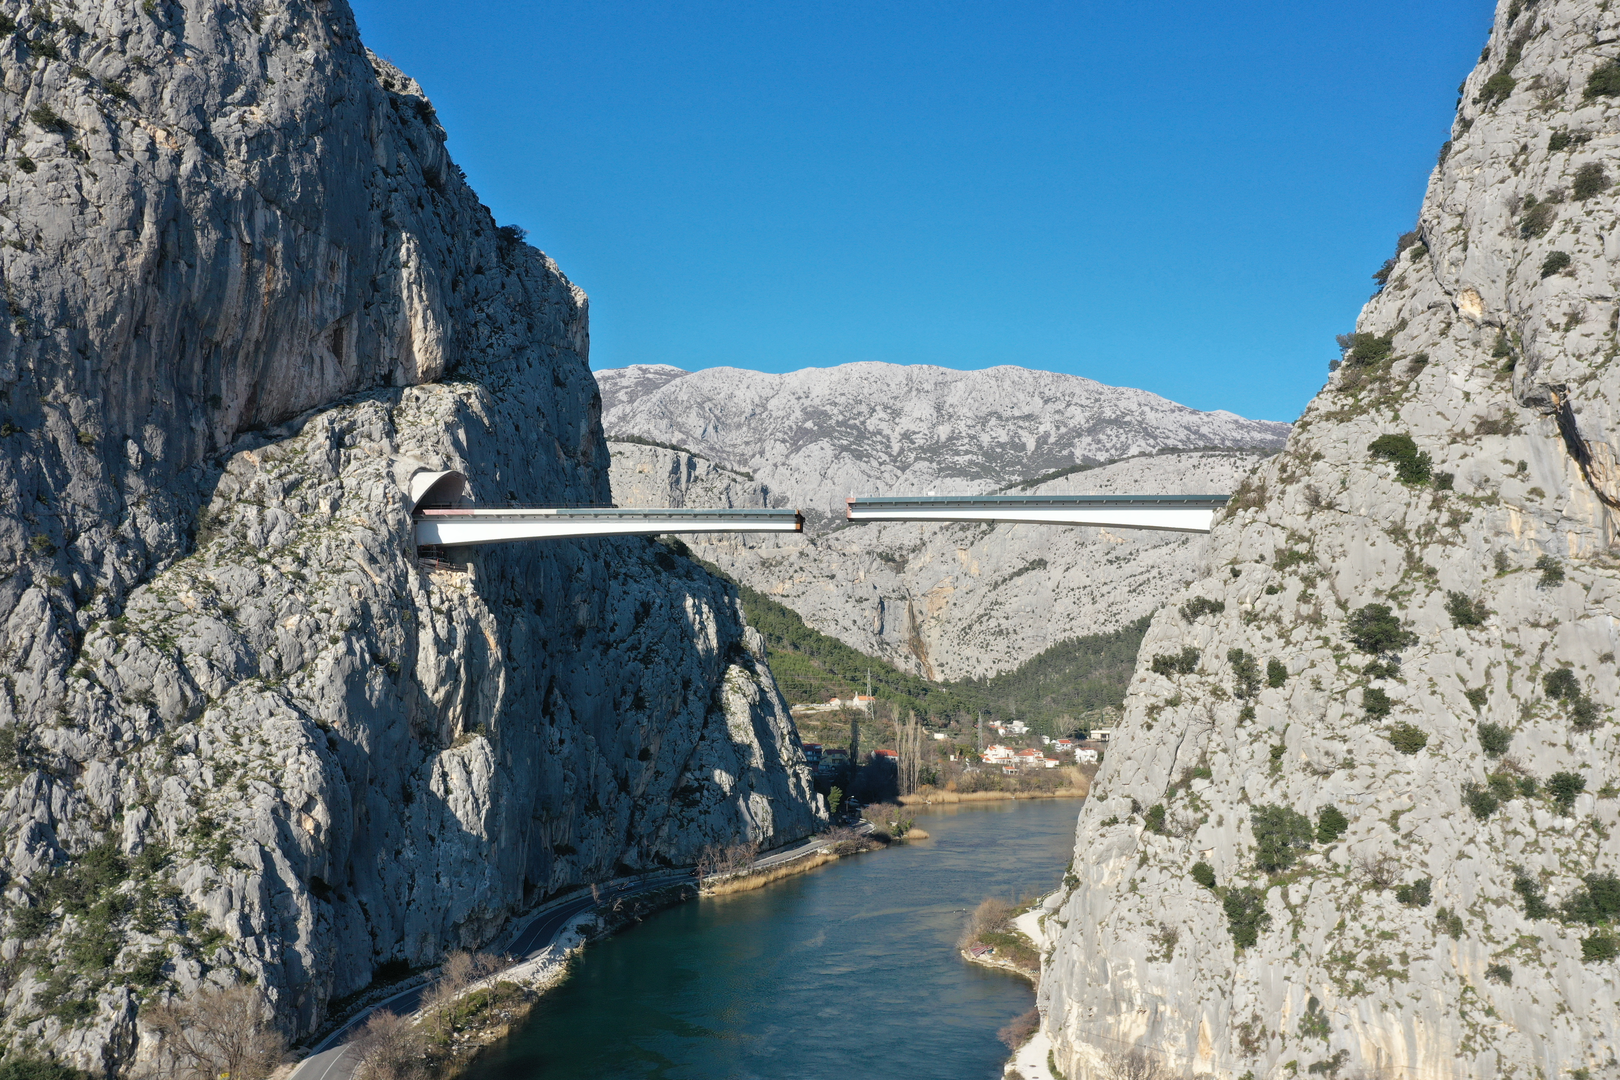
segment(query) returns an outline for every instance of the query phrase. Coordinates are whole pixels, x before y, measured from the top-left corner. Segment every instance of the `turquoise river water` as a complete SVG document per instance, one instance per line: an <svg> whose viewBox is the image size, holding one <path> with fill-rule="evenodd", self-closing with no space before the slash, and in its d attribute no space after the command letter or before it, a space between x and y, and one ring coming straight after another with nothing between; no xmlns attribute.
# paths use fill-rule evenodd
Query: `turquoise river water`
<svg viewBox="0 0 1620 1080"><path fill-rule="evenodd" d="M1034 1004L1031 987L1019 977L966 964L954 948L971 908L988 895L1010 899L1055 888L1072 853L1078 800L1020 800L931 809L916 816L932 839L848 858L747 894L693 901L654 915L640 925L589 947L572 978L544 998L523 1028L473 1069L470 1080L662 1080L896 1078L967 1080L998 1077L1007 1054L995 1031Z"/></svg>

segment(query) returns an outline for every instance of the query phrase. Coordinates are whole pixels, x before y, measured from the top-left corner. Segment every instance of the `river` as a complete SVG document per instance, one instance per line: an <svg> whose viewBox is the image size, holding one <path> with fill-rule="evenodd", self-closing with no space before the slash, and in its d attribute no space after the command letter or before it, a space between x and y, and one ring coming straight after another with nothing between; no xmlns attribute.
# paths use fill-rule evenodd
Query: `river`
<svg viewBox="0 0 1620 1080"><path fill-rule="evenodd" d="M931 839L845 859L749 893L684 903L586 949L574 975L543 999L524 1026L471 1070L471 1080L642 1080L897 1077L949 1080L999 1077L1007 1052L996 1036L997 1028L1034 1005L1030 985L1016 976L966 964L954 948L971 907L990 894L1010 899L1055 888L1071 855L1079 801L1062 799L982 803L923 810L916 819Z"/></svg>

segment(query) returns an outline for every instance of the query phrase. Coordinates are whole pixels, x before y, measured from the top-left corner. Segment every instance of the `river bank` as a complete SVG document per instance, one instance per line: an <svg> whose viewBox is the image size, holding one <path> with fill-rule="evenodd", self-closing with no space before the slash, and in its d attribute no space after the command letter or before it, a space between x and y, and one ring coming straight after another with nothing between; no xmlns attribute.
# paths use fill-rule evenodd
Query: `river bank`
<svg viewBox="0 0 1620 1080"><path fill-rule="evenodd" d="M642 1080L656 1061L661 1075L680 1077L748 1075L770 1080L807 1075L896 1075L895 1046L906 1045L903 1074L921 1079L999 1078L1007 1055L995 1032L1034 1004L1029 982L963 963L954 946L970 909L988 893L1027 895L1049 891L1060 879L1072 847L1074 807L1058 801L1020 800L918 808L917 821L932 838L810 868L766 887L679 904L592 945L561 985L541 998L524 1024L472 1064L467 1080ZM930 1036L914 1049L907 1034L922 1030Z"/></svg>
<svg viewBox="0 0 1620 1080"><path fill-rule="evenodd" d="M1079 786L1058 788L1051 791L992 791L958 792L928 789L919 789L917 793L900 796L899 801L902 805L911 806L951 805L1020 800L1063 799L1085 799L1089 792L1089 784Z"/></svg>

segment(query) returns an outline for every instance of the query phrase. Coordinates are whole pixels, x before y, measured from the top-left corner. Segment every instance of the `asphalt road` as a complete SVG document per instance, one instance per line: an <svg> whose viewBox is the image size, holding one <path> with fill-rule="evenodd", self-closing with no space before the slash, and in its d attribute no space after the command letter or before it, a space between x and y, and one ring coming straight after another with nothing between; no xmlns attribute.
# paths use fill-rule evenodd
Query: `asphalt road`
<svg viewBox="0 0 1620 1080"><path fill-rule="evenodd" d="M538 913L512 943L507 953L512 965L525 962L550 947L564 927L580 915L614 900L665 887L692 877L692 871L684 870L659 873L645 879L614 882L600 887L600 900L588 892ZM352 1040L372 1013L383 1008L405 1016L415 1012L434 983L430 981L378 1002L351 1017L345 1025L330 1034L294 1070L288 1080L351 1080L358 1063ZM769 869L798 857L819 846L821 841L813 839L754 860L753 870Z"/></svg>

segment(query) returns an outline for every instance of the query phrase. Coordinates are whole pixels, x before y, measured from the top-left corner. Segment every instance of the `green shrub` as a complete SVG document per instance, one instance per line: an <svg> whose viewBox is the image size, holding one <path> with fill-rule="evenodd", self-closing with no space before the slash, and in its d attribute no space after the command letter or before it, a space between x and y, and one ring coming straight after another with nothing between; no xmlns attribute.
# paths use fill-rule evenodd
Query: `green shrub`
<svg viewBox="0 0 1620 1080"><path fill-rule="evenodd" d="M1346 832L1349 826L1349 821L1342 812L1330 804L1320 809L1316 834L1317 842L1325 844L1334 842Z"/></svg>
<svg viewBox="0 0 1620 1080"><path fill-rule="evenodd" d="M1455 939L1461 940L1464 932L1464 922L1462 917L1444 907L1437 909L1436 920L1436 927L1438 932L1447 934Z"/></svg>
<svg viewBox="0 0 1620 1080"><path fill-rule="evenodd" d="M1620 955L1620 940L1610 934L1595 933L1582 940L1582 960L1586 962L1598 962L1611 960Z"/></svg>
<svg viewBox="0 0 1620 1080"><path fill-rule="evenodd" d="M1585 778L1574 772L1560 771L1548 778L1546 789L1562 813L1567 816L1572 812L1575 799L1578 794L1585 790L1586 784Z"/></svg>
<svg viewBox="0 0 1620 1080"><path fill-rule="evenodd" d="M1520 236L1525 239L1539 238L1549 231L1556 217L1556 206L1550 201L1534 202L1532 197L1526 200L1526 209L1520 220Z"/></svg>
<svg viewBox="0 0 1620 1080"><path fill-rule="evenodd" d="M1433 482L1436 489L1442 491L1449 491L1454 489L1455 473L1443 471L1434 474Z"/></svg>
<svg viewBox="0 0 1620 1080"><path fill-rule="evenodd" d="M169 960L169 952L164 949L154 949L141 955L127 973L128 980L136 986L149 987L155 986L163 981L165 968Z"/></svg>
<svg viewBox="0 0 1620 1080"><path fill-rule="evenodd" d="M1527 798L1534 798L1539 793L1539 783L1534 776L1521 776L1516 779L1518 791L1521 796Z"/></svg>
<svg viewBox="0 0 1620 1080"><path fill-rule="evenodd" d="M14 32L17 26L15 20L0 12L0 35L5 35Z"/></svg>
<svg viewBox="0 0 1620 1080"><path fill-rule="evenodd" d="M29 111L29 119L37 126L43 130L52 131L65 131L68 126L65 120L48 104L42 104Z"/></svg>
<svg viewBox="0 0 1620 1080"><path fill-rule="evenodd" d="M1326 1013L1322 1011L1319 1000L1313 995L1308 1000L1306 1011L1299 1021L1298 1029L1301 1037L1325 1040L1332 1034Z"/></svg>
<svg viewBox="0 0 1620 1080"><path fill-rule="evenodd" d="M73 863L58 871L51 880L49 891L52 904L60 904L69 914L84 915L128 877L128 865L116 843L107 842L90 849Z"/></svg>
<svg viewBox="0 0 1620 1080"><path fill-rule="evenodd" d="M1545 258L1540 271L1540 277L1545 279L1566 269L1572 264L1572 257L1565 251L1553 251Z"/></svg>
<svg viewBox="0 0 1620 1080"><path fill-rule="evenodd" d="M1595 69L1590 75L1583 95L1589 99L1601 96L1608 97L1620 96L1620 60L1610 60Z"/></svg>
<svg viewBox="0 0 1620 1080"><path fill-rule="evenodd" d="M1505 802L1514 798L1517 793L1517 786L1513 776L1503 772L1488 774L1487 783L1492 793L1500 800Z"/></svg>
<svg viewBox="0 0 1620 1080"><path fill-rule="evenodd" d="M1492 790L1474 785L1468 785L1464 790L1464 801L1476 819L1485 820L1499 808L1501 802Z"/></svg>
<svg viewBox="0 0 1620 1080"><path fill-rule="evenodd" d="M1424 878L1410 884L1397 887L1395 891L1395 897L1398 902L1404 905L1414 907L1426 907L1432 900L1432 881L1428 878Z"/></svg>
<svg viewBox="0 0 1620 1080"><path fill-rule="evenodd" d="M1485 976L1487 980L1504 985L1510 985L1512 981L1512 972L1510 967L1499 963L1495 963L1487 966L1485 970Z"/></svg>
<svg viewBox="0 0 1620 1080"><path fill-rule="evenodd" d="M1403 483L1414 484L1428 482L1432 475L1432 460L1428 454L1420 451L1409 434L1384 434L1369 444L1368 451L1375 458L1391 461L1395 464L1397 476Z"/></svg>
<svg viewBox="0 0 1620 1080"><path fill-rule="evenodd" d="M1263 892L1251 887L1229 890L1223 901L1223 906L1234 943L1239 949L1255 946L1262 931L1270 925L1271 917L1265 910Z"/></svg>
<svg viewBox="0 0 1620 1080"><path fill-rule="evenodd" d="M1212 867L1207 863L1200 861L1193 864L1190 874L1197 884L1207 889L1215 888L1216 878Z"/></svg>
<svg viewBox="0 0 1620 1080"><path fill-rule="evenodd" d="M1192 622L1206 614L1219 614L1224 612L1225 606L1224 602L1203 597L1197 597L1189 600L1180 606L1180 613L1185 621Z"/></svg>
<svg viewBox="0 0 1620 1080"><path fill-rule="evenodd" d="M1397 259L1391 258L1386 260L1372 276L1378 287L1375 293L1380 292L1387 286L1388 279L1398 264Z"/></svg>
<svg viewBox="0 0 1620 1080"><path fill-rule="evenodd" d="M1511 95L1516 86L1516 80L1504 69L1493 74L1483 85L1480 92L1475 99L1475 103L1490 106L1504 100Z"/></svg>
<svg viewBox="0 0 1620 1080"><path fill-rule="evenodd" d="M1602 164L1594 162L1582 166L1576 173L1572 185L1571 194L1574 199L1583 201L1600 193L1608 187L1609 181Z"/></svg>
<svg viewBox="0 0 1620 1080"><path fill-rule="evenodd" d="M1163 834L1165 830L1166 809L1163 804L1155 804L1144 815L1145 824L1148 830L1157 834Z"/></svg>
<svg viewBox="0 0 1620 1080"><path fill-rule="evenodd" d="M1428 742L1428 735L1410 723L1401 722L1392 726L1389 735L1390 744L1401 754L1413 755L1424 749Z"/></svg>
<svg viewBox="0 0 1620 1080"><path fill-rule="evenodd" d="M1537 881L1531 878L1521 869L1516 868L1513 889L1524 901L1526 917L1533 919L1542 919L1550 917L1553 912L1551 907L1545 900L1544 887Z"/></svg>
<svg viewBox="0 0 1620 1080"><path fill-rule="evenodd" d="M1280 572L1284 571L1298 565L1314 561L1314 555L1308 550L1301 550L1290 548L1286 548L1277 554L1273 564L1275 569Z"/></svg>
<svg viewBox="0 0 1620 1080"><path fill-rule="evenodd" d="M1200 654L1196 648L1187 645L1177 654L1156 654L1149 666L1154 673L1166 676L1181 674L1192 674L1197 670Z"/></svg>
<svg viewBox="0 0 1620 1080"><path fill-rule="evenodd" d="M1572 727L1578 731L1589 731L1597 726L1600 718L1600 706L1589 696L1581 694L1570 704L1569 715Z"/></svg>
<svg viewBox="0 0 1620 1080"><path fill-rule="evenodd" d="M21 940L26 941L35 938L53 926L56 920L49 910L42 905L38 906L13 908L12 912L13 926L12 933Z"/></svg>
<svg viewBox="0 0 1620 1080"><path fill-rule="evenodd" d="M1482 600L1476 601L1460 591L1447 591L1446 609L1452 620L1455 628L1470 628L1482 626L1490 613Z"/></svg>
<svg viewBox="0 0 1620 1080"><path fill-rule="evenodd" d="M1234 695L1240 699L1248 698L1258 692L1260 679L1257 659L1240 648L1235 648L1228 651L1227 658L1233 669L1234 681Z"/></svg>
<svg viewBox="0 0 1620 1080"><path fill-rule="evenodd" d="M1251 825L1256 841L1255 865L1266 873L1276 873L1291 867L1297 860L1299 852L1310 848L1313 831L1309 821L1305 816L1290 808L1272 804L1251 809Z"/></svg>
<svg viewBox="0 0 1620 1080"><path fill-rule="evenodd" d="M1267 663L1266 676L1268 686L1275 688L1282 687L1286 682L1288 675L1287 666L1277 658L1270 658Z"/></svg>
<svg viewBox="0 0 1620 1080"><path fill-rule="evenodd" d="M1374 687L1365 687L1362 692L1362 702L1365 718L1369 720L1378 720L1388 716L1392 710L1392 701L1384 690Z"/></svg>
<svg viewBox="0 0 1620 1080"><path fill-rule="evenodd" d="M1560 667L1543 675L1543 683L1545 692L1548 697L1557 700L1570 700L1580 695L1580 685L1572 667Z"/></svg>
<svg viewBox="0 0 1620 1080"><path fill-rule="evenodd" d="M1594 925L1607 923L1620 917L1620 878L1613 874L1594 874L1583 876L1584 887L1576 891L1561 907L1561 917L1568 922L1578 922Z"/></svg>
<svg viewBox="0 0 1620 1080"><path fill-rule="evenodd" d="M1542 572L1537 587L1544 588L1553 587L1563 583L1565 579L1565 573L1558 559L1544 554L1538 558L1534 567Z"/></svg>
<svg viewBox="0 0 1620 1080"><path fill-rule="evenodd" d="M1465 697L1476 711L1482 709L1488 701L1488 688L1482 687L1465 689ZM1482 745L1484 745L1484 736L1482 733L1481 738Z"/></svg>
<svg viewBox="0 0 1620 1080"><path fill-rule="evenodd" d="M29 174L34 173L37 169L36 163L26 155L19 153L15 160L17 167L22 171Z"/></svg>
<svg viewBox="0 0 1620 1080"><path fill-rule="evenodd" d="M1361 366L1370 366L1389 359L1393 351L1393 333L1387 333L1382 336L1364 332L1357 332L1348 336L1348 348L1345 358L1348 363Z"/></svg>
<svg viewBox="0 0 1620 1080"><path fill-rule="evenodd" d="M1373 653L1393 652L1416 642L1416 635L1404 629L1400 620L1386 604L1369 604L1351 613L1347 620L1345 632L1348 640L1362 652Z"/></svg>
<svg viewBox="0 0 1620 1080"><path fill-rule="evenodd" d="M1400 672L1399 664L1393 658L1385 660L1374 660L1365 665L1361 672L1369 678L1378 679L1394 680L1399 678Z"/></svg>

